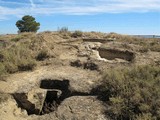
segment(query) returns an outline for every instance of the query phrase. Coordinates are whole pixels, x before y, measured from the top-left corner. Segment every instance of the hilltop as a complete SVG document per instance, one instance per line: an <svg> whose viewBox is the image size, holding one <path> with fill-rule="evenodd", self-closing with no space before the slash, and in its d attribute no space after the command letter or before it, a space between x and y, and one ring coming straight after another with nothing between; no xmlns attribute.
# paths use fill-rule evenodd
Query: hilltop
<svg viewBox="0 0 160 120"><path fill-rule="evenodd" d="M69 120L73 119L78 120L98 120L135 119L139 120L144 119L160 119L160 103L160 91L159 87L160 83L160 38L140 38L114 33L86 32L76 31L72 32L66 31L57 31L55 32L47 31L40 33L28 33L0 35L0 114L1 120L64 120Z"/></svg>

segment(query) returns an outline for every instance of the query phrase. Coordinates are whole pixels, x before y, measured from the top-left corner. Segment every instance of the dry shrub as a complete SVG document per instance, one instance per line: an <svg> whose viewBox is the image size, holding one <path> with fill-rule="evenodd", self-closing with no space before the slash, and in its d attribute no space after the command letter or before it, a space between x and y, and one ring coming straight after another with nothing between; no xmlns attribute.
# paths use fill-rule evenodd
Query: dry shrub
<svg viewBox="0 0 160 120"><path fill-rule="evenodd" d="M71 35L71 33L68 29L68 27L61 27L63 28L58 28L58 30L60 37L62 37L64 39L69 39Z"/></svg>
<svg viewBox="0 0 160 120"><path fill-rule="evenodd" d="M35 68L36 64L35 60L29 59L27 60L25 62L25 60L19 63L18 66L18 70L20 71L24 71L33 70Z"/></svg>
<svg viewBox="0 0 160 120"><path fill-rule="evenodd" d="M113 69L106 72L103 78L101 85L97 88L100 92L99 98L105 102L108 106L106 111L106 115L110 116L112 119L119 120L134 120L136 115L138 120L141 118L147 118L156 119L156 120L160 119L160 72L160 68L156 66L140 66L136 67L123 69Z"/></svg>
<svg viewBox="0 0 160 120"><path fill-rule="evenodd" d="M46 59L49 57L48 51L46 49L42 49L44 50L41 50L38 54L36 58L36 60L41 61L45 60Z"/></svg>
<svg viewBox="0 0 160 120"><path fill-rule="evenodd" d="M91 61L83 62L79 60L77 60L70 63L70 65L74 67L80 67L84 69L95 70L99 70L99 69L98 65Z"/></svg>
<svg viewBox="0 0 160 120"><path fill-rule="evenodd" d="M4 49L6 50L1 51L1 53L3 56L3 58L0 63L5 67L5 71L8 73L14 73L18 71L31 70L36 66L35 60L34 59L31 53L32 53L29 48L29 44L27 43L19 43L19 44L11 46L9 49Z"/></svg>
<svg viewBox="0 0 160 120"><path fill-rule="evenodd" d="M77 30L71 34L71 37L78 38L78 37L82 37L83 36L83 32L79 30Z"/></svg>
<svg viewBox="0 0 160 120"><path fill-rule="evenodd" d="M0 64L0 79L3 79L3 77L6 73L6 71L5 67L1 62Z"/></svg>

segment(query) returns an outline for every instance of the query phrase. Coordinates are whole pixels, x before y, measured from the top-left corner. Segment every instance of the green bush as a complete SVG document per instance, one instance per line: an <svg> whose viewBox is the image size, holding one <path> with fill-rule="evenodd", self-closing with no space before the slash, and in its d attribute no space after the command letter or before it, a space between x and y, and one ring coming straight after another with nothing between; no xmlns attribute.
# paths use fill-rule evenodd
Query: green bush
<svg viewBox="0 0 160 120"><path fill-rule="evenodd" d="M141 66L128 69L130 68L122 69L113 69L111 70L106 72L103 78L102 83L98 88L100 91L100 98L109 106L106 112L107 115L116 120L134 120L137 115L137 119L146 117L150 117L153 119L155 118L156 120L160 119L160 72L160 68L155 66ZM150 115L152 116L145 116L147 115L151 114Z"/></svg>
<svg viewBox="0 0 160 120"><path fill-rule="evenodd" d="M25 32L37 32L37 31L40 27L40 23L35 21L35 18L29 15L26 15L22 17L22 19L17 21L16 24L16 25L19 30L18 32L20 33Z"/></svg>
<svg viewBox="0 0 160 120"><path fill-rule="evenodd" d="M76 31L73 33L72 33L71 37L77 38L78 37L82 37L83 33L84 32L78 30Z"/></svg>

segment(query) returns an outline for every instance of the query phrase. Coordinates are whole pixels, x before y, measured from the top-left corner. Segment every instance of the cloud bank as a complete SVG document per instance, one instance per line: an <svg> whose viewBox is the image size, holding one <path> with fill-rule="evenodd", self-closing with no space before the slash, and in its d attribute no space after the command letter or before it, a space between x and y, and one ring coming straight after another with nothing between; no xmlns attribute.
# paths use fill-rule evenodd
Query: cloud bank
<svg viewBox="0 0 160 120"><path fill-rule="evenodd" d="M89 15L93 14L112 13L124 13L137 12L135 13L144 12L160 12L160 0L14 0L14 3L13 0L0 0L0 20L5 20L12 16L16 16L19 17L27 14L36 15L49 15L56 14L75 15Z"/></svg>

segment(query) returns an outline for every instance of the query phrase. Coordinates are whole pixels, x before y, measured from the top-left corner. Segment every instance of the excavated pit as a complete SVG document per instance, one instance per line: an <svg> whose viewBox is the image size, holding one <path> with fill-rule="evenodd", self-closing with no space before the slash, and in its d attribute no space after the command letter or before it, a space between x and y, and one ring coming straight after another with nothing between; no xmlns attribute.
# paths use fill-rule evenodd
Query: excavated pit
<svg viewBox="0 0 160 120"><path fill-rule="evenodd" d="M42 109L41 109L39 114L42 115L47 114L51 112L55 111L60 103L60 100L57 98L59 98L57 94L58 91L54 91L50 90L52 91L47 91L47 92L44 102L42 106Z"/></svg>
<svg viewBox="0 0 160 120"><path fill-rule="evenodd" d="M46 80L42 80L40 84L40 88L45 89L55 89L64 90L68 89L69 85L69 80L58 80L44 79Z"/></svg>
<svg viewBox="0 0 160 120"><path fill-rule="evenodd" d="M69 80L60 80L44 79L46 80L41 80L40 87L41 89L45 91L44 97L42 97L42 95L42 93L38 95L41 96L40 98L39 96L39 100L41 100L41 103L38 109L36 104L34 104L33 100L29 100L28 96L28 93L17 93L13 94L13 96L17 103L19 107L26 110L29 116L30 115L34 114L37 115L41 115L48 114L57 110L58 107L61 103L65 99L72 96L89 96L93 94L87 93L86 93L75 91L70 90L70 87ZM37 94L38 93L33 93L36 94L37 96Z"/></svg>
<svg viewBox="0 0 160 120"><path fill-rule="evenodd" d="M12 94L17 103L18 107L19 107L26 110L29 116L30 115L34 114L38 115L40 112L40 110L35 108L35 104L34 104L28 100L27 94L25 93L14 93L16 94Z"/></svg>
<svg viewBox="0 0 160 120"><path fill-rule="evenodd" d="M42 109L40 113L40 115L47 114L56 110L57 108L64 99L70 96L71 93L69 89L69 80L55 80L45 79L47 80L42 80L40 86L40 88L45 89L47 89L47 92L46 97L44 101Z"/></svg>
<svg viewBox="0 0 160 120"><path fill-rule="evenodd" d="M64 101L63 100L71 95L71 92L69 88L70 87L69 80L55 80L45 79L47 80L42 80L40 86L40 88L45 89L52 89L54 91L59 91L57 95L59 96L60 101Z"/></svg>
<svg viewBox="0 0 160 120"><path fill-rule="evenodd" d="M116 58L122 59L130 62L134 60L135 56L133 52L127 51L128 50L124 51L115 49L108 49L100 48L98 49L100 57L103 58L107 59L108 60L114 60Z"/></svg>

